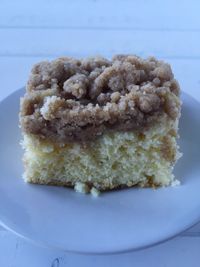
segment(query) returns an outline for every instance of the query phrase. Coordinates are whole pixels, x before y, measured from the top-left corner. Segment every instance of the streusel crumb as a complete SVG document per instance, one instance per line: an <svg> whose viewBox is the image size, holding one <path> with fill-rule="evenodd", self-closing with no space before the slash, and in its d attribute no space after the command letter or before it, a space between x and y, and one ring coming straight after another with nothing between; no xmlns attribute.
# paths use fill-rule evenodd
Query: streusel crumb
<svg viewBox="0 0 200 267"><path fill-rule="evenodd" d="M117 55L111 60L100 57L89 58L80 60L72 58L63 57L52 61L46 61L36 64L33 68L26 89L26 93L21 102L20 121L24 132L35 135L42 139L47 139L62 143L70 141L79 141L91 139L103 134L106 131L118 130L119 131L125 131L147 127L158 120L165 112L173 121L180 115L179 85L174 78L169 64L159 61L152 57L147 59L142 59L136 56L130 55Z"/></svg>

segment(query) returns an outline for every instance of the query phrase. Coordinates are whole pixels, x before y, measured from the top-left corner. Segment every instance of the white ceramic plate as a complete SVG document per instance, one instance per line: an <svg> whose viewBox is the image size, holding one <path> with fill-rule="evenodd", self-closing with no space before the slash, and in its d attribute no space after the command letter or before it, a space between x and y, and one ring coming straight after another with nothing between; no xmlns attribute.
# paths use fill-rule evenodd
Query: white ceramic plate
<svg viewBox="0 0 200 267"><path fill-rule="evenodd" d="M19 142L21 137L18 122L19 98L24 93L23 89L16 92L0 103L0 221L3 226L21 236L40 244L70 251L89 253L116 253L146 247L163 241L172 237L196 223L200 220L200 145L199 141L200 135L200 104L188 95L183 94L183 109L180 127L181 138L180 143L181 149L184 155L177 165L175 171L176 177L181 179L181 186L164 188L155 190L134 188L104 193L98 198L74 192L72 189L50 186L44 186L27 184L21 179L23 168L21 160L22 152Z"/></svg>

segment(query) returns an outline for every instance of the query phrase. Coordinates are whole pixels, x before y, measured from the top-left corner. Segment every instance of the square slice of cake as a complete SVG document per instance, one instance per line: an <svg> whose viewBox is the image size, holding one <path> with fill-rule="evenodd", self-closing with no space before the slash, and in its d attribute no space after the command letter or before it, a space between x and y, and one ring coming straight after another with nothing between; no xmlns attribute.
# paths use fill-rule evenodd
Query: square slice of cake
<svg viewBox="0 0 200 267"><path fill-rule="evenodd" d="M136 186L147 187L168 186L174 182L173 168L179 156L178 148L176 142L181 103L179 96L180 92L178 82L175 80L169 64L151 57L145 60L133 55L117 55L110 60L100 57L77 59L64 57L51 61L40 62L34 66L27 84L25 96L21 99L20 122L23 134L24 162L25 169L24 178L27 182L42 184L49 184L73 187L77 190L87 192L91 190L95 192L117 188Z"/></svg>

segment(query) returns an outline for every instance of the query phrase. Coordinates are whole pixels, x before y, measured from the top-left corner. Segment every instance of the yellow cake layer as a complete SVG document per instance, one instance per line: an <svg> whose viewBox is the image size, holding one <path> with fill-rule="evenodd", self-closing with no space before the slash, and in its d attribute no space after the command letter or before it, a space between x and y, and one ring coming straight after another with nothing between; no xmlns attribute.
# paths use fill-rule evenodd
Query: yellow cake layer
<svg viewBox="0 0 200 267"><path fill-rule="evenodd" d="M111 189L119 187L136 185L143 186L166 186L171 184L174 179L172 172L175 162L179 156L176 143L177 121L175 122L164 116L161 121L148 130L141 132L113 132L107 133L86 145L78 143L65 144L59 146L49 142L39 140L32 135L24 134L23 146L25 150L24 158L25 168L24 179L28 182L46 184L69 185L73 186L80 182L101 190Z"/></svg>

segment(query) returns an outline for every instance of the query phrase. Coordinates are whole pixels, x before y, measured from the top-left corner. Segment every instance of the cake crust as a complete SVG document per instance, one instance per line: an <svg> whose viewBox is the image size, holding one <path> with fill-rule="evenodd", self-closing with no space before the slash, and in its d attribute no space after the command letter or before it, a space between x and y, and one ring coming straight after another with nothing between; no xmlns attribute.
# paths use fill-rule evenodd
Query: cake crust
<svg viewBox="0 0 200 267"><path fill-rule="evenodd" d="M90 182L86 182L85 185L88 189L86 193L90 192L93 188L98 189L100 192L107 191L115 190L120 189L124 189L135 186L144 187L142 188L148 187L157 188L161 185L155 183L149 178L150 179L146 181L142 183L143 182L134 182L124 185L126 184L119 184L111 185L107 183L103 184L94 184ZM54 180L47 181L40 179L33 179L28 181L30 183L44 185L60 186L65 187L69 187L73 189L76 185L76 183L64 181Z"/></svg>
<svg viewBox="0 0 200 267"><path fill-rule="evenodd" d="M159 120L165 113L172 120L176 120L180 114L179 86L173 75L170 66L162 61L159 61L152 57L145 60L132 55L116 55L111 61L101 57L88 58L80 60L72 58L63 57L50 62L46 61L36 64L33 68L26 89L26 95L21 99L20 118L20 122L24 133L34 135L41 139L49 140L54 142L63 143L74 141L87 141L95 138L109 131L131 131L129 130L141 131L150 127Z"/></svg>

